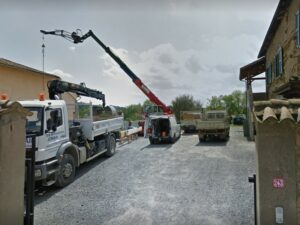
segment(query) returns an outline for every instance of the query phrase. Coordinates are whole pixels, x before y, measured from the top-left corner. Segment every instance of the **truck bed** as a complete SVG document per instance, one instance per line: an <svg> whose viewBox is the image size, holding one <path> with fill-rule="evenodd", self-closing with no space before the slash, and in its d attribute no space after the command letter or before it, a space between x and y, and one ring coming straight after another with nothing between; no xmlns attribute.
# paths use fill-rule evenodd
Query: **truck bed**
<svg viewBox="0 0 300 225"><path fill-rule="evenodd" d="M97 121L93 121L89 119L82 119L78 120L80 123L81 124L84 135L90 140L94 140L94 137L110 132L118 131L122 129L124 125L124 121L123 117L115 117L117 118L113 118L105 120Z"/></svg>
<svg viewBox="0 0 300 225"><path fill-rule="evenodd" d="M225 121L211 120L207 120L203 121L204 120L200 121L196 121L196 126L197 130L213 130L228 129L229 127L229 123Z"/></svg>

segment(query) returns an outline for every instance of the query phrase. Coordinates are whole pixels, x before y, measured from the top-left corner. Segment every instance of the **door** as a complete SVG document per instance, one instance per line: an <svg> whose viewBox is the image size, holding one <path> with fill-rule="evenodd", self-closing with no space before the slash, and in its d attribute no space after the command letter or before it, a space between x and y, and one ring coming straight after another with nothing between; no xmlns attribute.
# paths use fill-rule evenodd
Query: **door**
<svg viewBox="0 0 300 225"><path fill-rule="evenodd" d="M47 144L46 148L48 152L48 154L52 156L53 157L55 156L60 146L67 141L67 136L65 123L68 121L64 121L63 117L63 113L61 108L53 108L51 107L50 109L46 109L45 111L46 127L46 140Z"/></svg>

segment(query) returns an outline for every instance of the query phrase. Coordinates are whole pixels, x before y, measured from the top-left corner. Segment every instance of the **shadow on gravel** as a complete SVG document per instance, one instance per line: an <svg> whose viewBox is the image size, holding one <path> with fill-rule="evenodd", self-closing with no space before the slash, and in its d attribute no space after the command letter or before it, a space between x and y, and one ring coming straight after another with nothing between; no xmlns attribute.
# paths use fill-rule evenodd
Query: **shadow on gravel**
<svg viewBox="0 0 300 225"><path fill-rule="evenodd" d="M205 142L197 142L199 143L195 145L198 146L215 146L213 147L220 146L226 146L228 142L227 141L217 140L209 140Z"/></svg>
<svg viewBox="0 0 300 225"><path fill-rule="evenodd" d="M35 191L35 195L34 204L35 206L47 200L52 196L57 193L64 189L62 188L57 187L54 185L48 187L42 186L40 184L36 184ZM76 168L76 176L74 181L90 171L92 169L100 164L104 161L108 159L109 158L104 156L106 155L102 155L94 159L89 162L83 164L78 168ZM116 154L118 153L117 151Z"/></svg>
<svg viewBox="0 0 300 225"><path fill-rule="evenodd" d="M167 150L171 148L172 146L172 144L150 144L140 149L140 151L143 151L147 149L155 149L159 148L163 150Z"/></svg>
<svg viewBox="0 0 300 225"><path fill-rule="evenodd" d="M197 135L197 132L193 133L186 133L180 134L183 136L192 136Z"/></svg>

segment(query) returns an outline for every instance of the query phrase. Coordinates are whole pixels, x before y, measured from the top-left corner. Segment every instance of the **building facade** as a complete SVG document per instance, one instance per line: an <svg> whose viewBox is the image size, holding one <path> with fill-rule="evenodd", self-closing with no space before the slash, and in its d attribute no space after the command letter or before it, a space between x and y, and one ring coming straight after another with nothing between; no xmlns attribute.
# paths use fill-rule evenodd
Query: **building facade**
<svg viewBox="0 0 300 225"><path fill-rule="evenodd" d="M258 57L265 57L266 59L265 63L266 83L266 91L268 98L291 98L300 97L300 30L300 0L281 0L278 6L271 23L259 53Z"/></svg>
<svg viewBox="0 0 300 225"><path fill-rule="evenodd" d="M9 100L15 101L28 100L39 99L40 92L41 94L42 92L47 100L49 95L47 85L48 81L54 80L61 79L61 78L55 75L43 72L11 61L6 59L0 58L0 96L3 95L7 96ZM69 118L74 118L75 112L75 106L76 96L70 93L66 93L61 97L66 101L68 109Z"/></svg>
<svg viewBox="0 0 300 225"><path fill-rule="evenodd" d="M47 82L51 80L60 79L58 76L40 71L17 63L1 58L0 59L0 94L4 94L8 96L9 99L15 101L19 100L38 99L40 93L44 93L46 98L48 98Z"/></svg>
<svg viewBox="0 0 300 225"><path fill-rule="evenodd" d="M240 72L239 79L246 81L247 116L246 133L249 140L254 140L254 134L253 123L251 114L253 107L253 101L273 99L300 98L300 0L280 0L258 55L258 59L240 68ZM265 92L261 93L252 93L252 83L256 80L261 80L265 80L266 86Z"/></svg>

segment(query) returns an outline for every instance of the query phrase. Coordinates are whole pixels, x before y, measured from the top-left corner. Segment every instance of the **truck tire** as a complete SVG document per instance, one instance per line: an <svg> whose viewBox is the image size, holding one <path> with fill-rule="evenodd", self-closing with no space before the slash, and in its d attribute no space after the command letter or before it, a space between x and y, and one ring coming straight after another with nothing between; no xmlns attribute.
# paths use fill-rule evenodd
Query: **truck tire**
<svg viewBox="0 0 300 225"><path fill-rule="evenodd" d="M181 132L179 132L179 135L177 139L179 140L181 137Z"/></svg>
<svg viewBox="0 0 300 225"><path fill-rule="evenodd" d="M73 182L75 178L75 161L72 155L68 154L64 154L63 157L62 161L61 161L58 175L56 181L56 186L60 187L64 187Z"/></svg>
<svg viewBox="0 0 300 225"><path fill-rule="evenodd" d="M176 135L174 134L172 138L170 136L170 143L173 143L171 144L175 143L176 139Z"/></svg>
<svg viewBox="0 0 300 225"><path fill-rule="evenodd" d="M151 137L149 137L149 140L150 144L155 144L155 142L153 138Z"/></svg>
<svg viewBox="0 0 300 225"><path fill-rule="evenodd" d="M206 136L202 137L204 138L199 138L199 141L202 142L206 142Z"/></svg>
<svg viewBox="0 0 300 225"><path fill-rule="evenodd" d="M107 146L107 150L105 154L106 156L110 157L114 155L116 151L116 141L114 136L112 135L110 135L109 138Z"/></svg>
<svg viewBox="0 0 300 225"><path fill-rule="evenodd" d="M228 133L224 139L224 140L226 143L229 139L229 135Z"/></svg>

